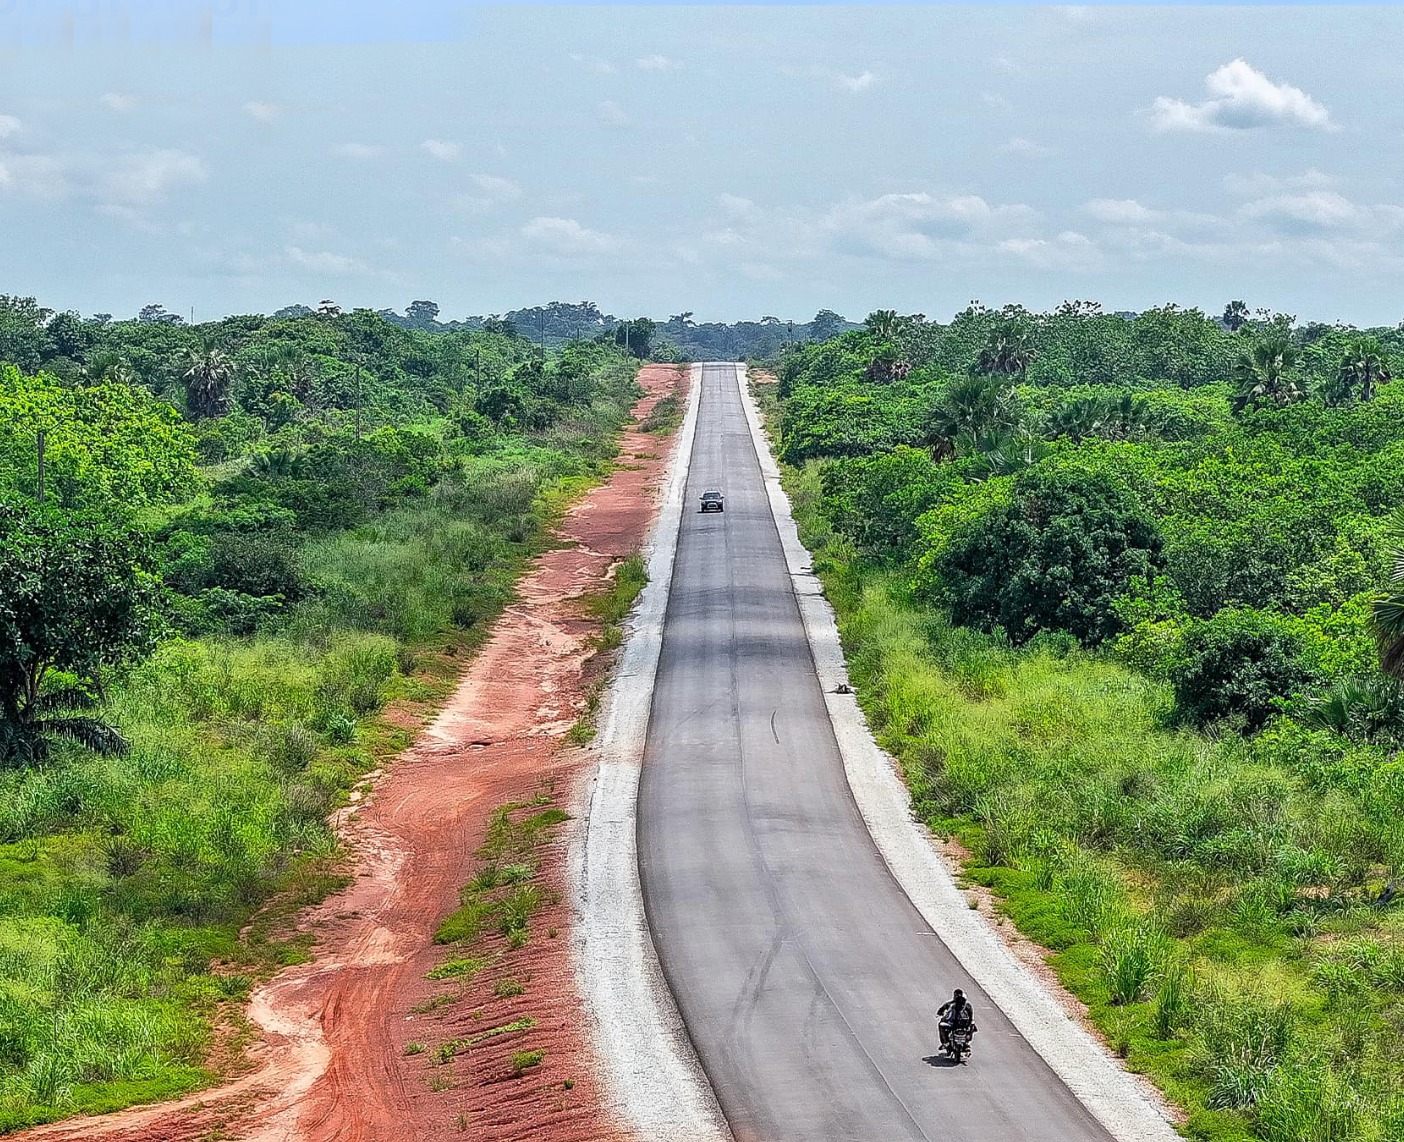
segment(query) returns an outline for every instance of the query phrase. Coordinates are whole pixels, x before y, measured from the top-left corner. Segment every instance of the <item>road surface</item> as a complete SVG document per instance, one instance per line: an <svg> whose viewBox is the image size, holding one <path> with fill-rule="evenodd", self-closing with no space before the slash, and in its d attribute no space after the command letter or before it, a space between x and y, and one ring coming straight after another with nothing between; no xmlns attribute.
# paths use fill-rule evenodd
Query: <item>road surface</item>
<svg viewBox="0 0 1404 1142"><path fill-rule="evenodd" d="M646 913L665 976L737 1142L936 1142L1109 1142L1109 1136L962 971L889 874L853 802L821 693L737 388L734 365L703 366L701 401L640 786L638 846ZM972 1061L955 1069L933 1058L937 1044L934 1010L954 986L963 986L974 1003L979 1031ZM695 509L703 490L723 489L726 512L702 514Z"/></svg>

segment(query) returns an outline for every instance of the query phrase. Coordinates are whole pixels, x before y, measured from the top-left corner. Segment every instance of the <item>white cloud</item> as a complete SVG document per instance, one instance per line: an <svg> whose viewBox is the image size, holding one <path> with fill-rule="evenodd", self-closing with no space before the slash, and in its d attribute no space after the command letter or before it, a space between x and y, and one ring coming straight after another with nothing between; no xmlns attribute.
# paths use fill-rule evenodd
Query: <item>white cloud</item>
<svg viewBox="0 0 1404 1142"><path fill-rule="evenodd" d="M1239 57L1211 73L1205 80L1211 98L1195 104L1164 96L1157 97L1150 110L1154 127L1162 131L1218 132L1281 125L1333 129L1328 110L1305 92L1287 83L1275 83Z"/></svg>
<svg viewBox="0 0 1404 1142"><path fill-rule="evenodd" d="M138 101L135 96L126 93L114 92L108 92L99 97L99 102L105 107L115 112L122 113L129 112L137 106Z"/></svg>
<svg viewBox="0 0 1404 1142"><path fill-rule="evenodd" d="M170 191L180 186L202 183L208 179L209 173L204 161L197 156L176 150L154 150L124 157L111 165L102 178L102 196L109 204L133 206L147 205L163 199Z"/></svg>
<svg viewBox="0 0 1404 1142"><path fill-rule="evenodd" d="M1313 235L1334 232L1356 232L1363 236L1380 236L1400 229L1404 224L1404 207L1387 204L1357 204L1336 191L1315 190L1304 193L1273 195L1249 202L1239 209L1239 217L1262 222L1276 230L1291 235Z"/></svg>
<svg viewBox="0 0 1404 1142"><path fill-rule="evenodd" d="M870 71L865 71L855 76L840 74L836 77L838 83L841 88L851 93L860 93L869 89L877 82L877 77Z"/></svg>
<svg viewBox="0 0 1404 1142"><path fill-rule="evenodd" d="M608 60L597 57L593 57L578 53L572 53L570 58L583 68L596 74L614 74L618 69Z"/></svg>
<svg viewBox="0 0 1404 1142"><path fill-rule="evenodd" d="M279 117L282 112L282 108L272 102L249 101L243 105L242 110L251 117L261 122L270 123Z"/></svg>
<svg viewBox="0 0 1404 1142"><path fill-rule="evenodd" d="M988 106L998 111L1004 112L1012 109L1012 104L1009 99L1000 94L991 92L983 92L981 97L983 102Z"/></svg>
<svg viewBox="0 0 1404 1142"><path fill-rule="evenodd" d="M1224 187L1236 195L1255 197L1287 191L1325 189L1336 187L1337 179L1312 167L1298 176L1276 176L1258 172L1247 174L1232 173L1224 177Z"/></svg>
<svg viewBox="0 0 1404 1142"><path fill-rule="evenodd" d="M421 149L434 158L441 161L451 161L459 156L462 148L457 143L435 139L427 139L421 145Z"/></svg>
<svg viewBox="0 0 1404 1142"><path fill-rule="evenodd" d="M619 104L613 100L603 100L597 104L596 111L600 121L606 126L615 127L623 127L628 125L630 120L627 114Z"/></svg>
<svg viewBox="0 0 1404 1142"><path fill-rule="evenodd" d="M724 193L718 196L718 201L724 212L729 216L735 218L743 218L751 215L755 209L755 205L750 199L729 193Z"/></svg>
<svg viewBox="0 0 1404 1142"><path fill-rule="evenodd" d="M497 199L514 199L520 196L522 192L520 186L508 179L485 174L475 174L470 177L476 186L486 194Z"/></svg>
<svg viewBox="0 0 1404 1142"><path fill-rule="evenodd" d="M998 70L1007 74L1015 74L1021 70L1020 66L1009 56L1005 54L1000 54L991 61L993 66Z"/></svg>
<svg viewBox="0 0 1404 1142"><path fill-rule="evenodd" d="M1035 217L1035 212L1025 205L992 205L979 195L938 196L923 192L884 195L876 199L843 203L830 209L820 225L839 249L853 253L902 259L932 259L950 252L952 244L974 241L991 234L1005 236L1010 230L1025 229Z"/></svg>
<svg viewBox="0 0 1404 1142"><path fill-rule="evenodd" d="M1085 235L1075 231L1063 231L1053 239L1034 237L1004 239L997 243L997 250L1042 268L1077 269L1089 268L1100 262L1100 251L1094 242Z"/></svg>
<svg viewBox="0 0 1404 1142"><path fill-rule="evenodd" d="M574 219L554 217L537 217L523 226L520 233L534 247L543 252L564 257L576 257L609 253L617 248L618 243L609 235L584 227Z"/></svg>
<svg viewBox="0 0 1404 1142"><path fill-rule="evenodd" d="M1151 221L1159 216L1157 212L1150 210L1135 199L1119 199L1095 198L1083 204L1081 208L1087 214L1100 221L1115 225L1143 224Z"/></svg>
<svg viewBox="0 0 1404 1142"><path fill-rule="evenodd" d="M661 72L682 70L684 65L681 61L659 54L653 54L636 60L635 64L640 70Z"/></svg>
<svg viewBox="0 0 1404 1142"><path fill-rule="evenodd" d="M1000 146L1000 151L1011 154L1034 158L1048 156L1052 151L1047 147L1022 137L1015 137Z"/></svg>
<svg viewBox="0 0 1404 1142"><path fill-rule="evenodd" d="M6 138L19 132L22 128L22 124L20 120L13 116L5 114L0 114L0 138Z"/></svg>
<svg viewBox="0 0 1404 1142"><path fill-rule="evenodd" d="M336 146L332 148L334 154L347 158L364 161L378 157L383 152L381 147L354 142L348 142Z"/></svg>
<svg viewBox="0 0 1404 1142"><path fill-rule="evenodd" d="M366 272L367 266L356 258L325 251L310 251L296 245L289 245L284 248L284 254L290 263L317 273L342 275Z"/></svg>

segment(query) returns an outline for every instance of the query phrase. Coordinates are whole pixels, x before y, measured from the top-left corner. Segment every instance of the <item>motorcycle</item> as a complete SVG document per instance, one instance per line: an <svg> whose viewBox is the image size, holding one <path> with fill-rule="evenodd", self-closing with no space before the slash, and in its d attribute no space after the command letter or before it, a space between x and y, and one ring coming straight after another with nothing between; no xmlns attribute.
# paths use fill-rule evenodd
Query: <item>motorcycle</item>
<svg viewBox="0 0 1404 1142"><path fill-rule="evenodd" d="M967 1025L958 1025L950 1028L943 1050L946 1056L958 1064L962 1062L962 1057L971 1054L974 1028Z"/></svg>

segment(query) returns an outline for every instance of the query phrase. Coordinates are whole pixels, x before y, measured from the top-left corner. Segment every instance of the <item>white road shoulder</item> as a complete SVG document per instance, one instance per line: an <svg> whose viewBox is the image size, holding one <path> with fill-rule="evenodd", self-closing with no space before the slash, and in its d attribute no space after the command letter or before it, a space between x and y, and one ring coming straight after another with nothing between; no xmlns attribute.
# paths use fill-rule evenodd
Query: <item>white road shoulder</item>
<svg viewBox="0 0 1404 1142"><path fill-rule="evenodd" d="M702 385L700 367L693 365L688 407L677 439L659 515L644 551L649 578L629 622L617 671L603 698L597 747L600 761L581 791L570 861L571 886L576 912L574 939L575 963L608 1098L617 1115L644 1142L730 1142L730 1131L699 1063L663 975L646 921L637 865L637 795Z"/></svg>

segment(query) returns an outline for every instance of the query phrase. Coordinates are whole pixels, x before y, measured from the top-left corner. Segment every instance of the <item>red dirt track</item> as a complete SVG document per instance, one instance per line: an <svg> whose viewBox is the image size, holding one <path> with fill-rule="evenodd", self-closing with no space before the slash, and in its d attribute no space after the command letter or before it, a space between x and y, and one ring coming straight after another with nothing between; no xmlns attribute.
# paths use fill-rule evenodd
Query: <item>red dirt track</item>
<svg viewBox="0 0 1404 1142"><path fill-rule="evenodd" d="M40 1127L18 1137L61 1141L182 1142L219 1138L283 1142L390 1142L470 1138L478 1142L622 1142L629 1137L609 1116L596 1083L571 961L563 842L552 841L543 860L543 880L560 895L533 919L530 943L510 952L466 986L426 980L426 973L454 954L431 943L436 926L457 906L459 889L474 874L474 855L495 807L552 789L563 806L588 757L561 740L588 702L597 621L586 615L577 600L606 586L618 562L639 549L655 510L668 442L632 429L622 439L619 468L569 512L556 533L562 545L537 559L442 712L378 782L363 804L344 813L341 835L354 856L355 879L347 888L305 913L298 925L317 937L313 962L285 970L254 993L247 1015L261 1033L248 1073L225 1085L170 1103ZM633 411L641 419L661 396L685 389L686 368L646 365L639 378L646 394ZM436 1046L530 1016L537 1026L472 1047L442 1065L433 1058ZM523 1050L545 1050L542 1064L512 1078L511 1055ZM523 983L523 994L497 999L492 983L507 975ZM455 1000L417 1015L411 1010L450 993ZM424 1052L405 1054L409 1043L424 1044Z"/></svg>

